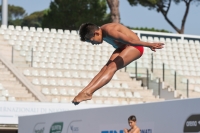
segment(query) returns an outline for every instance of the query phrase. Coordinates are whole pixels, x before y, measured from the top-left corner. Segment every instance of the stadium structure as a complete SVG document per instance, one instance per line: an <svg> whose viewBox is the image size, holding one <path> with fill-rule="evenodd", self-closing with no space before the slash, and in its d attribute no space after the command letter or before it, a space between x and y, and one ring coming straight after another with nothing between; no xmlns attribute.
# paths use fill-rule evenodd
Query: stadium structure
<svg viewBox="0 0 200 133"><path fill-rule="evenodd" d="M78 92L86 86L99 70L105 65L114 49L114 48L105 42L101 45L95 46L85 42L81 42L77 31L73 31L57 29L26 27L1 25L0 32L0 95L1 111L5 108L4 106L10 103L17 105L17 103L30 103L29 107L33 103L49 103L61 105L70 104L72 99L76 96ZM200 97L200 40L200 36L174 34L170 33L164 33L141 31L133 31L140 37L142 41L153 42L162 42L166 45L162 50L158 50L154 53L149 48L145 48L144 54L141 58L122 69L115 74L112 81L99 90L94 93L93 99L82 103L84 105L94 105L105 106L137 104L162 101L175 99L196 98ZM1 122L1 130L17 130L17 123L8 124Z"/></svg>

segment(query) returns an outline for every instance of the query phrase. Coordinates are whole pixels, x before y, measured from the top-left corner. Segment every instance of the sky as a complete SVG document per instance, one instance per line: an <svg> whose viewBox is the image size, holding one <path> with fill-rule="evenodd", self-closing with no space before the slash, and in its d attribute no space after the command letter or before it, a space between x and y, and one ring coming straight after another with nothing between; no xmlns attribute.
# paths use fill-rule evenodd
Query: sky
<svg viewBox="0 0 200 133"><path fill-rule="evenodd" d="M140 6L133 6L135 7L130 6L127 0L119 0L120 4L119 8L121 20L120 20L124 25L132 27L146 27L151 28L153 27L157 29L163 29L176 33L176 32L165 20L161 13L158 13L154 10L148 10L147 8ZM186 21L185 28L185 34L196 35L200 35L200 3L197 7L195 3L190 6L190 10ZM30 14L36 11L40 11L45 9L49 7L51 0L8 0L8 3L11 4L23 7L26 11L29 15ZM169 11L169 15L168 15L172 22L179 28L181 25L182 18L184 14L185 8L185 6L183 2L178 5L172 4L172 5ZM108 7L108 11L109 13L109 9Z"/></svg>

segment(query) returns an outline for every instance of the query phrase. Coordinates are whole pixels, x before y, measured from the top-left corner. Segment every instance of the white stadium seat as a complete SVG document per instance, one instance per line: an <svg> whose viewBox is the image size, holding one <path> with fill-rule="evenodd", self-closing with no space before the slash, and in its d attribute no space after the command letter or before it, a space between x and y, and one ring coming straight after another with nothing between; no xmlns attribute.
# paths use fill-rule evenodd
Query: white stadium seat
<svg viewBox="0 0 200 133"><path fill-rule="evenodd" d="M60 101L62 103L69 103L70 102L67 98L63 98L63 96Z"/></svg>
<svg viewBox="0 0 200 133"><path fill-rule="evenodd" d="M114 91L110 91L109 94L111 97L117 97L117 93Z"/></svg>
<svg viewBox="0 0 200 133"><path fill-rule="evenodd" d="M49 95L50 93L48 88L42 88L42 93L45 95Z"/></svg>
<svg viewBox="0 0 200 133"><path fill-rule="evenodd" d="M1 30L6 30L7 29L7 25L1 25Z"/></svg>
<svg viewBox="0 0 200 133"><path fill-rule="evenodd" d="M59 93L62 95L67 95L67 93L66 89L63 88L59 90Z"/></svg>
<svg viewBox="0 0 200 133"><path fill-rule="evenodd" d="M5 96L0 96L0 101L7 101L7 100Z"/></svg>
<svg viewBox="0 0 200 133"><path fill-rule="evenodd" d="M141 97L140 93L136 92L134 92L133 95L133 97L137 98L141 98Z"/></svg>
<svg viewBox="0 0 200 133"><path fill-rule="evenodd" d="M133 96L132 92L126 91L125 94L125 96L129 98L133 98Z"/></svg>
<svg viewBox="0 0 200 133"><path fill-rule="evenodd" d="M69 89L67 92L69 95L74 96L76 95L75 90L73 89Z"/></svg>
<svg viewBox="0 0 200 133"><path fill-rule="evenodd" d="M102 90L104 91L101 91L101 95L104 97L108 97L109 95L107 91L106 90Z"/></svg>
<svg viewBox="0 0 200 133"><path fill-rule="evenodd" d="M67 86L73 86L73 84L71 80L67 80L66 83Z"/></svg>
<svg viewBox="0 0 200 133"><path fill-rule="evenodd" d="M16 102L16 98L14 97L8 97L8 101L12 102Z"/></svg>
<svg viewBox="0 0 200 133"><path fill-rule="evenodd" d="M2 96L9 97L10 95L9 96L9 91L7 90L2 90L1 93Z"/></svg>
<svg viewBox="0 0 200 133"><path fill-rule="evenodd" d="M42 85L49 85L48 80L46 79L41 79L40 82Z"/></svg>
<svg viewBox="0 0 200 133"><path fill-rule="evenodd" d="M58 88L52 88L51 90L51 94L54 95L58 95L59 93L57 89Z"/></svg>
<svg viewBox="0 0 200 133"><path fill-rule="evenodd" d="M38 85L40 84L39 80L37 79L33 79L32 82L33 84Z"/></svg>
<svg viewBox="0 0 200 133"><path fill-rule="evenodd" d="M58 80L57 83L57 85L62 86L66 86L65 81L63 80Z"/></svg>
<svg viewBox="0 0 200 133"><path fill-rule="evenodd" d="M28 69L27 69L23 71L23 74L27 76L30 76L31 74L30 70Z"/></svg>
<svg viewBox="0 0 200 133"><path fill-rule="evenodd" d="M14 26L12 25L10 25L9 24L8 29L13 30L14 30ZM2 27L1 26L1 28L2 28Z"/></svg>
<svg viewBox="0 0 200 133"><path fill-rule="evenodd" d="M124 98L125 96L125 95L123 91L119 91L118 94L119 97Z"/></svg>
<svg viewBox="0 0 200 133"><path fill-rule="evenodd" d="M57 98L52 98L52 101L50 102L55 103L59 103L60 100Z"/></svg>

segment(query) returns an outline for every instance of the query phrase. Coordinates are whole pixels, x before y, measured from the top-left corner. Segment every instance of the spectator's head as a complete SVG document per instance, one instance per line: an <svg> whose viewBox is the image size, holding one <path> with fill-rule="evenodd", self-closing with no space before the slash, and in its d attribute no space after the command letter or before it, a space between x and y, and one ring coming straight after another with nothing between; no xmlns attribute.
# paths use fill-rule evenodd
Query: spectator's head
<svg viewBox="0 0 200 133"><path fill-rule="evenodd" d="M129 125L132 129L136 124L136 116L132 115L128 118L128 121Z"/></svg>
<svg viewBox="0 0 200 133"><path fill-rule="evenodd" d="M102 33L101 29L96 25L92 23L85 23L81 25L79 29L80 40L83 41L89 42L93 44L98 44L102 43L103 40Z"/></svg>

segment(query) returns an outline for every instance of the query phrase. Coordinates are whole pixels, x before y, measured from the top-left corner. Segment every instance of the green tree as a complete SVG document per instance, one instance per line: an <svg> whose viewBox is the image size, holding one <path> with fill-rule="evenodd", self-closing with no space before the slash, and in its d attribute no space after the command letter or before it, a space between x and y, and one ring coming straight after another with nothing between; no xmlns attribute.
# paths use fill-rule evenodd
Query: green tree
<svg viewBox="0 0 200 133"><path fill-rule="evenodd" d="M184 33L185 25L188 14L190 7L191 3L199 3L200 1L200 0L128 0L128 1L131 6L135 6L139 4L143 6L148 8L149 10L154 9L158 12L159 12L163 15L165 19L173 28L175 30L179 33L182 34ZM186 8L185 9L181 24L181 27L179 28L172 22L168 16L168 13L170 9L172 1L173 2L176 4L179 4L180 2L184 2Z"/></svg>
<svg viewBox="0 0 200 133"><path fill-rule="evenodd" d="M12 5L8 5L8 24L11 25L21 25L22 19L27 15L26 12L23 7ZM2 6L0 6L0 20L2 23L2 16L1 18L2 14Z"/></svg>
<svg viewBox="0 0 200 133"><path fill-rule="evenodd" d="M82 23L86 22L90 22L94 23L98 25L101 25L105 23L111 22L110 15L106 13L107 8L105 0L55 0L50 3L50 8L47 14L45 15L44 16L42 23L42 27L47 27L51 28L62 29L77 30Z"/></svg>
<svg viewBox="0 0 200 133"><path fill-rule="evenodd" d="M48 10L44 10L42 11L38 11L33 13L28 16L24 17L24 18L22 22L21 26L36 27L41 27L42 25L43 16L48 12Z"/></svg>

